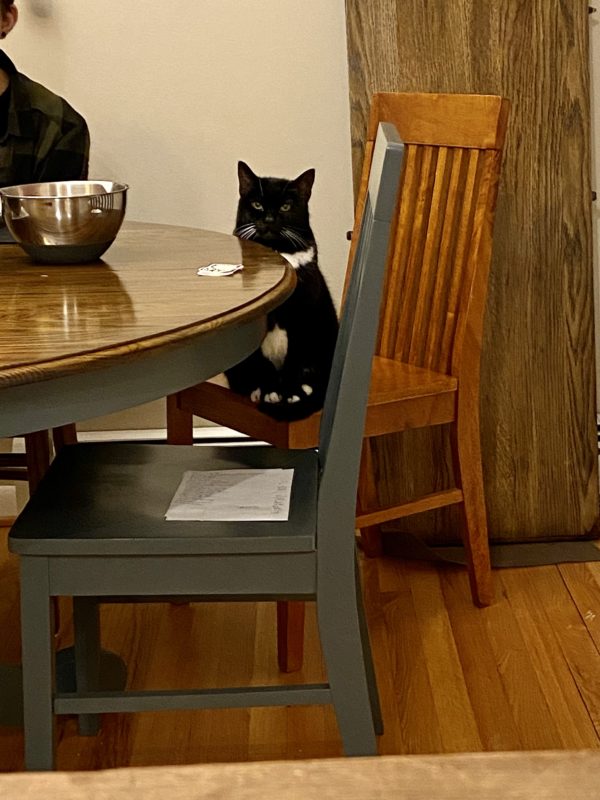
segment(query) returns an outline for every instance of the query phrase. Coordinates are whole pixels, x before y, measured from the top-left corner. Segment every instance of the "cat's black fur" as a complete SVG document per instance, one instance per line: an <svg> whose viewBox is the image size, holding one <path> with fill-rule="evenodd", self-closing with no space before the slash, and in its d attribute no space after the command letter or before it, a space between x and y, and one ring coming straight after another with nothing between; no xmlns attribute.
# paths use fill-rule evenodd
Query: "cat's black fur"
<svg viewBox="0 0 600 800"><path fill-rule="evenodd" d="M256 176L246 164L240 161L238 167L240 196L234 233L237 237L260 243L285 255L296 269L297 285L290 297L268 315L268 331L260 348L246 359L225 372L231 389L251 398L268 414L278 419L293 420L303 418L322 408L336 342L338 326L337 314L326 283L319 269L316 243L310 226L308 206L315 174L312 168L293 180Z"/></svg>

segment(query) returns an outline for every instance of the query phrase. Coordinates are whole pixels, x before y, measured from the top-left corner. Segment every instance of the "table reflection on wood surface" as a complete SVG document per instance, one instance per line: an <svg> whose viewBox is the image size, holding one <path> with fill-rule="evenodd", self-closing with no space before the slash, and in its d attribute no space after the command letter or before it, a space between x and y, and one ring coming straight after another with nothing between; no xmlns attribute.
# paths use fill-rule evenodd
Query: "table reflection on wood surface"
<svg viewBox="0 0 600 800"><path fill-rule="evenodd" d="M226 234L183 227L127 222L101 261L83 265L38 265L16 245L1 245L0 294L3 298L2 327L0 334L0 437L56 426L129 407L158 398L205 379L242 359L258 346L266 330L266 313L292 293L296 278L288 263L273 251ZM244 270L223 278L197 276L197 268L212 262L244 263Z"/></svg>

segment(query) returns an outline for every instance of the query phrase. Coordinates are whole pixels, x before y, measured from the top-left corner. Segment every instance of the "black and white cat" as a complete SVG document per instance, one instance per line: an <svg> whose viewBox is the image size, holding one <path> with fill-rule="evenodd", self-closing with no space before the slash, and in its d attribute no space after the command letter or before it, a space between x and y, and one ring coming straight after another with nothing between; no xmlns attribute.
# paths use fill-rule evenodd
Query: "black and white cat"
<svg viewBox="0 0 600 800"><path fill-rule="evenodd" d="M315 176L315 169L309 169L293 180L256 176L246 164L240 161L238 165L239 188L240 196L234 234L240 238L254 241L278 251L296 269L297 285L291 296L268 315L268 331L259 349L225 373L232 390L249 397L272 417L287 420L301 419L320 409L323 404L337 337L338 323L336 311L329 290L319 268L316 242L310 226L308 205Z"/></svg>

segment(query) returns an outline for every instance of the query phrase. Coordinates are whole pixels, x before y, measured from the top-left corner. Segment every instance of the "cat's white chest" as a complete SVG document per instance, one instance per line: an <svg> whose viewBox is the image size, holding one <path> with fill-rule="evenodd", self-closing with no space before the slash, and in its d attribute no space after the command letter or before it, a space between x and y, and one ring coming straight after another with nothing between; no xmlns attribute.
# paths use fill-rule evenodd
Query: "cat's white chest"
<svg viewBox="0 0 600 800"><path fill-rule="evenodd" d="M306 250L297 252L292 254L283 252L279 254L288 261L294 269L298 269L300 267L310 263L314 259L315 251L313 247L311 247Z"/></svg>
<svg viewBox="0 0 600 800"><path fill-rule="evenodd" d="M267 333L261 344L261 351L264 357L273 363L276 369L280 369L286 357L288 348L288 336L286 330L282 329L276 324L273 329Z"/></svg>

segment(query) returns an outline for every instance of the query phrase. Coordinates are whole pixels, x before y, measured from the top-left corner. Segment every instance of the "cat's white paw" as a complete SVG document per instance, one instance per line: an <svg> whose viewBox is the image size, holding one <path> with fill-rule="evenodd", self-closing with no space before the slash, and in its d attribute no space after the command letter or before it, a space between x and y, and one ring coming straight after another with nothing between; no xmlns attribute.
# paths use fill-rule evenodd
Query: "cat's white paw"
<svg viewBox="0 0 600 800"><path fill-rule="evenodd" d="M313 387L307 384L302 384L301 388L307 396L309 396L314 392Z"/></svg>
<svg viewBox="0 0 600 800"><path fill-rule="evenodd" d="M297 395L292 395L287 398L287 403L291 404L296 403L300 401L300 397Z"/></svg>
<svg viewBox="0 0 600 800"><path fill-rule="evenodd" d="M270 392L264 395L264 402L273 404L282 402L282 397L279 393L275 392Z"/></svg>
<svg viewBox="0 0 600 800"><path fill-rule="evenodd" d="M250 395L250 398L253 403L258 403L260 402L262 393L260 388L256 388Z"/></svg>

